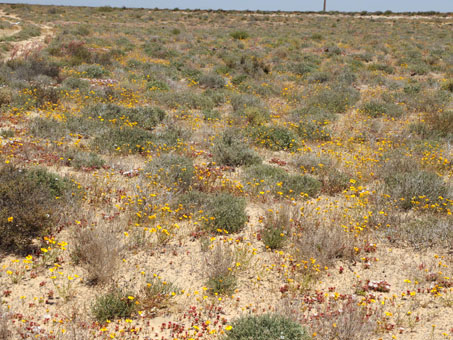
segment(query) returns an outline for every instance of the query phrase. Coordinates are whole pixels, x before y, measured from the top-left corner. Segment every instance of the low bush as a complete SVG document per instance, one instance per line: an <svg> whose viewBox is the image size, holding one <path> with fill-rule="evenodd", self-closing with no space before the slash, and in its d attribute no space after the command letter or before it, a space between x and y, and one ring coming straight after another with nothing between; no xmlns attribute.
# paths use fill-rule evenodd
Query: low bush
<svg viewBox="0 0 453 340"><path fill-rule="evenodd" d="M211 294L216 295L218 294L225 295L233 293L237 285L237 281L232 270L234 267L234 255L230 248L226 245L219 243L215 247L207 253L204 258L204 267L205 273L208 278L206 284Z"/></svg>
<svg viewBox="0 0 453 340"><path fill-rule="evenodd" d="M13 98L13 94L11 90L7 87L1 87L0 90L0 107L4 105L8 105L12 102Z"/></svg>
<svg viewBox="0 0 453 340"><path fill-rule="evenodd" d="M372 71L379 71L383 72L387 74L392 74L394 73L394 69L392 66L384 64L375 63L368 65L368 69Z"/></svg>
<svg viewBox="0 0 453 340"><path fill-rule="evenodd" d="M241 317L232 323L232 329L226 333L222 340L242 340L246 339L263 340L273 340L277 339L294 340L310 340L311 338L303 327L299 324L283 316L276 314L265 314L257 316L251 315Z"/></svg>
<svg viewBox="0 0 453 340"><path fill-rule="evenodd" d="M83 169L81 168L90 169L99 169L104 166L105 162L100 156L95 153L72 150L72 151L65 153L64 161L67 166L71 166L77 169Z"/></svg>
<svg viewBox="0 0 453 340"><path fill-rule="evenodd" d="M430 136L437 136L442 138L453 139L453 110L447 110L445 111L440 111L430 114L426 118L426 123L428 127Z"/></svg>
<svg viewBox="0 0 453 340"><path fill-rule="evenodd" d="M337 193L341 192L347 189L350 185L350 178L352 177L343 172L335 168L328 168L324 177L323 178L322 188L322 192L328 193L329 195L333 195Z"/></svg>
<svg viewBox="0 0 453 340"><path fill-rule="evenodd" d="M281 191L285 196L294 197L317 197L320 192L321 184L318 180L311 176L307 175L288 175L283 179L281 187Z"/></svg>
<svg viewBox="0 0 453 340"><path fill-rule="evenodd" d="M254 95L246 94L242 94L238 95L234 95L231 100L231 104L235 112L241 112L249 107L264 108L264 104L260 98Z"/></svg>
<svg viewBox="0 0 453 340"><path fill-rule="evenodd" d="M153 159L147 168L147 172L158 177L160 183L164 183L170 187L175 187L181 190L185 190L189 189L192 183L194 174L194 168L192 159L175 154L164 154L157 158Z"/></svg>
<svg viewBox="0 0 453 340"><path fill-rule="evenodd" d="M85 268L87 272L87 283L91 285L104 284L109 283L115 274L121 259L121 252L123 248L119 239L117 238L113 229L106 225L102 225L89 228L79 228L74 230L73 235L73 250L71 256L74 262Z"/></svg>
<svg viewBox="0 0 453 340"><path fill-rule="evenodd" d="M360 111L366 114L371 117L376 118L385 115L391 117L400 117L403 112L401 107L395 104L391 103L386 103L382 101L373 100L365 103L360 107Z"/></svg>
<svg viewBox="0 0 453 340"><path fill-rule="evenodd" d="M278 197L290 197L294 198L307 197L315 197L319 194L321 187L321 183L313 177L306 175L291 175L281 168L264 164L247 167L244 172L244 180L250 187L253 192L269 192Z"/></svg>
<svg viewBox="0 0 453 340"><path fill-rule="evenodd" d="M292 131L285 127L279 126L260 126L258 127L254 127L250 129L250 135L256 145L260 146L261 145L269 149L277 151L280 150L289 150L294 149L297 145L296 137Z"/></svg>
<svg viewBox="0 0 453 340"><path fill-rule="evenodd" d="M331 113L344 113L354 105L360 98L360 93L355 89L351 87L337 84L333 84L328 88L322 89L308 100L309 107L316 107L324 109Z"/></svg>
<svg viewBox="0 0 453 340"><path fill-rule="evenodd" d="M309 258L316 259L316 264L323 266L329 266L339 258L350 259L354 258L355 254L354 247L358 244L351 232L347 233L343 228L340 221L341 217L340 213L334 212L330 214L328 219L316 213L314 206L306 205L302 213L298 216L293 217L295 227L292 231L292 242L291 247L295 257L306 262Z"/></svg>
<svg viewBox="0 0 453 340"><path fill-rule="evenodd" d="M291 217L289 208L284 208L277 212L268 210L266 213L265 218L264 226L260 233L263 242L266 247L272 250L282 248L284 244L288 237L290 230Z"/></svg>
<svg viewBox="0 0 453 340"><path fill-rule="evenodd" d="M91 310L96 320L97 321L103 323L109 320L115 320L115 319L131 317L136 310L136 304L134 299L130 299L132 296L118 289L116 289L104 295L97 296L95 301L92 305Z"/></svg>
<svg viewBox="0 0 453 340"><path fill-rule="evenodd" d="M247 145L245 139L241 136L239 131L228 129L215 141L212 151L215 162L221 165L232 166L239 166L256 164L261 163L260 157L252 150Z"/></svg>
<svg viewBox="0 0 453 340"><path fill-rule="evenodd" d="M298 75L304 75L310 73L311 73L317 70L317 65L309 62L301 62L299 63L293 64L290 68L292 72Z"/></svg>
<svg viewBox="0 0 453 340"><path fill-rule="evenodd" d="M217 89L222 88L225 86L225 81L223 77L215 73L211 73L207 74L204 74L200 77L199 82L200 85L213 89Z"/></svg>
<svg viewBox="0 0 453 340"><path fill-rule="evenodd" d="M308 117L298 122L297 131L299 136L302 140L325 141L331 140L331 133L330 129L326 125L326 123L322 121L318 121L314 119L309 119L312 117Z"/></svg>
<svg viewBox="0 0 453 340"><path fill-rule="evenodd" d="M229 233L233 233L241 231L244 228L248 218L245 211L246 203L244 199L236 197L228 193L219 193L221 194L212 195L209 200L206 206L206 210L205 214L208 218L203 223L204 228L210 232L217 232L217 230L225 230Z"/></svg>
<svg viewBox="0 0 453 340"><path fill-rule="evenodd" d="M32 136L37 137L55 140L57 140L64 136L67 132L64 127L62 123L56 120L48 118L41 118L39 117L32 120L30 124L30 132Z"/></svg>
<svg viewBox="0 0 453 340"><path fill-rule="evenodd" d="M72 199L72 192L74 188L71 182L43 169L21 169L8 165L0 168L0 250L5 252L20 253L31 251L33 239L49 234L61 217L62 210Z"/></svg>
<svg viewBox="0 0 453 340"><path fill-rule="evenodd" d="M88 90L91 84L87 81L79 78L69 77L62 82L62 87L69 90L75 90L77 89L81 91L79 92L84 92Z"/></svg>
<svg viewBox="0 0 453 340"><path fill-rule="evenodd" d="M167 306L173 297L180 293L180 289L170 282L164 281L159 277L155 276L146 279L146 284L140 291L140 295L139 300L141 308L143 308L148 311L153 312L157 309L163 308Z"/></svg>
<svg viewBox="0 0 453 340"><path fill-rule="evenodd" d="M234 39L239 40L243 40L248 38L249 37L249 33L245 31L239 30L241 31L235 31L230 34L230 36Z"/></svg>
<svg viewBox="0 0 453 340"><path fill-rule="evenodd" d="M417 170L404 173L405 172L394 173L390 173L384 178L386 190L394 200L398 202L397 205L403 209L406 210L416 207L423 207L427 204L429 205L434 204L439 201L439 196L448 197L449 191L447 186L442 179L437 174L421 170Z"/></svg>
<svg viewBox="0 0 453 340"><path fill-rule="evenodd" d="M404 246L408 244L417 249L423 249L432 247L436 247L438 249L444 247L448 248L453 238L453 228L451 228L451 222L448 218L444 218L440 216L430 215L411 218L411 220L403 222L397 225L392 225L384 229L383 229L387 239L392 242L396 242Z"/></svg>
<svg viewBox="0 0 453 340"><path fill-rule="evenodd" d="M101 135L95 137L95 139L91 142L91 146L98 152L112 152L116 151L123 154L134 153L141 153L145 151L147 147L153 140L154 135L150 132L139 128L127 127L118 127L104 131Z"/></svg>
<svg viewBox="0 0 453 340"><path fill-rule="evenodd" d="M12 332L9 323L9 318L10 318L7 312L3 310L5 309L2 307L4 306L0 307L0 340L7 340L12 339Z"/></svg>
<svg viewBox="0 0 453 340"><path fill-rule="evenodd" d="M82 65L84 66L80 68L80 70L86 77L91 78L101 78L105 76L109 75L110 72L100 65L93 64L91 65Z"/></svg>

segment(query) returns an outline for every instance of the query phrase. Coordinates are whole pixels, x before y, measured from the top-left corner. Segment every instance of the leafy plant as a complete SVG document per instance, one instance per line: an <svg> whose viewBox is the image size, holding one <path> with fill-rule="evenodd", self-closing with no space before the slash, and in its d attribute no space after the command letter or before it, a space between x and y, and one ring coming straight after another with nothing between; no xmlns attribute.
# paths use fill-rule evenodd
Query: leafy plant
<svg viewBox="0 0 453 340"><path fill-rule="evenodd" d="M403 209L407 210L417 206L423 207L426 204L424 199L428 199L429 204L434 204L439 200L439 196L448 197L448 189L441 177L434 173L421 170L416 170L405 173L391 173L384 179L386 189L394 200L400 201L397 204Z"/></svg>
<svg viewBox="0 0 453 340"><path fill-rule="evenodd" d="M234 263L234 257L232 251L225 245L219 243L209 252L205 255L205 261L204 265L208 280L206 284L211 294L231 294L234 290L236 288L237 282L236 278L233 273Z"/></svg>
<svg viewBox="0 0 453 340"><path fill-rule="evenodd" d="M244 227L248 219L245 210L246 204L244 199L236 197L228 193L221 193L216 195L212 195L209 200L206 207L206 215L208 217L203 224L206 229L211 232L215 232L218 230L225 230L230 233L240 232Z"/></svg>
<svg viewBox="0 0 453 340"><path fill-rule="evenodd" d="M164 281L160 278L156 276L151 277L146 280L146 285L141 289L139 301L141 306L147 310L151 311L165 307L173 297L180 293L180 291L175 285L170 282Z"/></svg>
<svg viewBox="0 0 453 340"><path fill-rule="evenodd" d="M284 208L278 212L267 210L265 218L265 223L263 228L261 231L261 235L263 242L267 248L272 249L277 249L281 248L284 244L288 236L290 229L290 212L288 208Z"/></svg>
<svg viewBox="0 0 453 340"><path fill-rule="evenodd" d="M103 323L109 320L113 320L121 318L126 318L131 316L136 310L136 304L133 296L118 289L115 289L110 292L106 294L96 297L95 301L92 305L91 310L94 316L97 321Z"/></svg>
<svg viewBox="0 0 453 340"><path fill-rule="evenodd" d="M241 317L232 323L232 329L224 336L223 340L241 340L245 339L264 340L273 340L277 339L294 340L307 340L311 339L304 328L299 324L283 316L276 314L265 314L263 315L250 315Z"/></svg>
<svg viewBox="0 0 453 340"><path fill-rule="evenodd" d="M226 129L223 133L214 143L213 152L214 159L218 164L230 166L239 166L256 164L262 162L259 156L247 146L245 139L241 136L239 131L230 129Z"/></svg>
<svg viewBox="0 0 453 340"><path fill-rule="evenodd" d="M250 130L250 134L256 145L261 145L272 150L289 150L293 149L297 146L297 142L296 137L291 130L285 127L277 126L262 126L258 127L255 127Z"/></svg>
<svg viewBox="0 0 453 340"><path fill-rule="evenodd" d="M194 170L193 161L189 158L171 153L173 154L165 154L153 160L148 167L147 171L157 176L160 182L164 183L170 187L175 186L183 190L187 190L190 186L192 182L194 174Z"/></svg>
<svg viewBox="0 0 453 340"><path fill-rule="evenodd" d="M235 31L230 34L233 39L239 40L243 40L248 38L249 36L248 32L244 31L240 30L242 31Z"/></svg>
<svg viewBox="0 0 453 340"><path fill-rule="evenodd" d="M17 253L31 251L33 239L48 234L56 224L60 217L61 211L72 198L71 193L75 192L74 187L70 181L50 173L43 169L20 169L10 165L0 167L0 250Z"/></svg>

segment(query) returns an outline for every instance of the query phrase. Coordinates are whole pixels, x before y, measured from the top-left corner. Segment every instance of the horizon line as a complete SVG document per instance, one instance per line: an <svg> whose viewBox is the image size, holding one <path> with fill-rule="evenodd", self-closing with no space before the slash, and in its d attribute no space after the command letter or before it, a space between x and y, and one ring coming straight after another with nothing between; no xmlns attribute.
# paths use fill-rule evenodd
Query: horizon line
<svg viewBox="0 0 453 340"><path fill-rule="evenodd" d="M91 8L110 8L113 10L119 9L120 10L134 9L151 10L185 11L191 11L193 12L198 11L221 12L246 13L289 13L312 14L314 13L327 15L336 14L381 15L390 15L425 14L434 15L438 14L452 16L453 12L451 11L438 11L434 10L422 11L394 11L390 10L380 11L369 11L365 10L359 11L352 11L330 10L325 11L321 10L278 10L280 9L272 10L250 9L224 9L220 8L216 9L212 8L182 8L176 7L170 8L166 7L162 7L124 6L118 6L104 5L100 6L90 5L50 4L41 4L22 2L0 2L0 5L24 5L35 6L58 7Z"/></svg>

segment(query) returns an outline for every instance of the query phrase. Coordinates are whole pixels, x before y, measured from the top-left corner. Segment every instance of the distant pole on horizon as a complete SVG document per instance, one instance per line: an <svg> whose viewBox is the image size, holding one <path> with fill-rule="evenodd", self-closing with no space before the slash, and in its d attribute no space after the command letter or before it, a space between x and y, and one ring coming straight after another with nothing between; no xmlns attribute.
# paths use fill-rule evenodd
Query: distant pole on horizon
<svg viewBox="0 0 453 340"><path fill-rule="evenodd" d="M326 12L326 1L328 0L324 0L323 12Z"/></svg>

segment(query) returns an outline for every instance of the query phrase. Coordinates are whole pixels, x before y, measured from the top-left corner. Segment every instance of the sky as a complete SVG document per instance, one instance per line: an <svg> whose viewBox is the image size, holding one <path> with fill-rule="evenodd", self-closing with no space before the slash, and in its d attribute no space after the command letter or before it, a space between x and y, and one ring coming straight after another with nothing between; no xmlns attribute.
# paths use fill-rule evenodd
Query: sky
<svg viewBox="0 0 453 340"><path fill-rule="evenodd" d="M160 8L200 9L251 10L272 10L295 11L315 11L322 10L323 0L217 0L68 0L20 0L18 1L4 1L11 3L24 3L50 5L99 6L131 7ZM327 9L338 11L381 11L390 10L396 12L436 11L443 12L453 12L453 0L327 0Z"/></svg>

